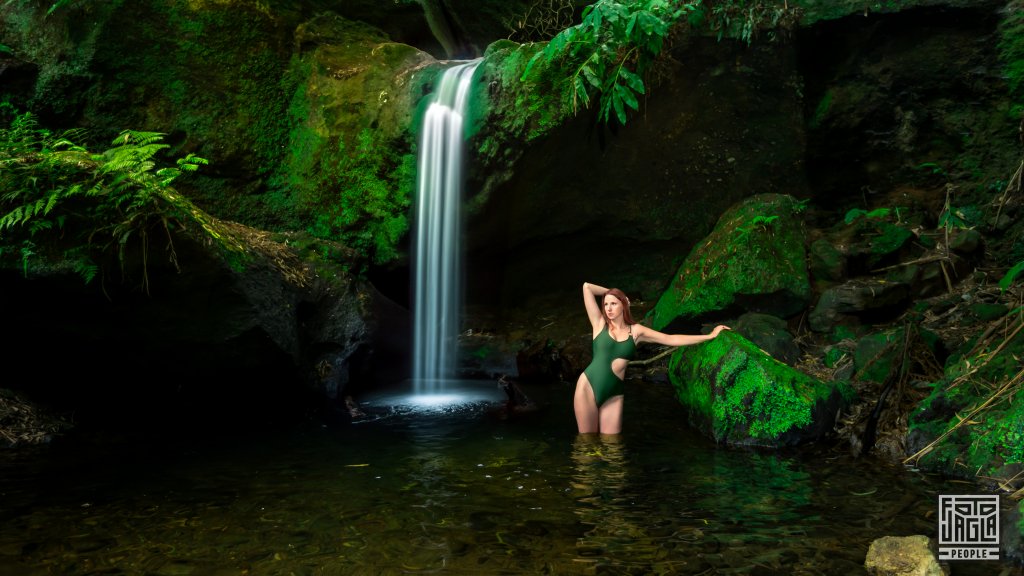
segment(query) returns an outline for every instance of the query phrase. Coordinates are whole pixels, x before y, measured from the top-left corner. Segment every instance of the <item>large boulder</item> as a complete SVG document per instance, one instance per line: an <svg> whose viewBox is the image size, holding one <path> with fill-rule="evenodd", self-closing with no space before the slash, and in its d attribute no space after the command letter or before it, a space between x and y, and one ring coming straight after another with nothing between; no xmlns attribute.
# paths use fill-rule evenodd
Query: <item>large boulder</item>
<svg viewBox="0 0 1024 576"><path fill-rule="evenodd" d="M811 292L806 261L806 240L803 224L799 217L800 204L792 195L766 194L752 197L737 204L722 215L712 233L694 247L649 315L652 327L659 330L687 331L700 322L718 320L746 312L759 312L785 318L802 311L809 302Z"/></svg>
<svg viewBox="0 0 1024 576"><path fill-rule="evenodd" d="M833 430L838 410L849 402L852 391L845 382L821 382L772 358L744 338L730 332L723 332L715 339L695 346L683 347L674 352L669 363L669 377L688 413L691 424L717 442L729 445L775 447L800 444L824 438Z"/></svg>

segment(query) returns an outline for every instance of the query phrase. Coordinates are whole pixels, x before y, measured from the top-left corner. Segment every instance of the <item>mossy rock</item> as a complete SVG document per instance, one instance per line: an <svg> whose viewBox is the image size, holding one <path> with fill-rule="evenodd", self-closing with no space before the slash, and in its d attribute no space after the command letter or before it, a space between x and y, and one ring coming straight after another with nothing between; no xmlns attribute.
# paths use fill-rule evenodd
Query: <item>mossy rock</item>
<svg viewBox="0 0 1024 576"><path fill-rule="evenodd" d="M732 332L723 332L718 338L698 345L680 348L672 355L669 365L669 377L677 392L677 397L686 408L692 425L717 442L729 445L776 447L802 444L826 437L834 427L837 411L851 400L853 392L846 382L822 382L771 358L751 342Z"/></svg>
<svg viewBox="0 0 1024 576"><path fill-rule="evenodd" d="M475 165L486 166L486 173L470 175L481 183L465 207L470 215L481 209L495 189L513 176L516 164L528 147L562 125L575 114L569 106L571 83L565 81L565 71L542 58L536 62L531 72L530 81L524 81L524 74L531 59L543 49L546 43L530 43L522 44L509 40L498 40L487 47L479 72L480 81L476 83L471 97L474 104L467 122L471 127L471 142L474 147Z"/></svg>
<svg viewBox="0 0 1024 576"><path fill-rule="evenodd" d="M806 308L811 292L806 261L806 234L798 215L802 205L790 195L764 194L750 197L735 205L721 216L714 230L690 252L669 287L662 295L649 316L652 327L659 330L681 331L702 319L718 319L744 312L760 312L786 318Z"/></svg>
<svg viewBox="0 0 1024 576"><path fill-rule="evenodd" d="M845 255L828 239L823 238L811 243L809 254L810 270L815 280L829 282L839 282L845 277L846 268Z"/></svg>
<svg viewBox="0 0 1024 576"><path fill-rule="evenodd" d="M854 352L854 360L855 374L859 380L881 383L885 382L890 374L895 370L894 363L900 360L902 356L898 347L894 345L903 341L903 328L892 331L870 334L860 339Z"/></svg>
<svg viewBox="0 0 1024 576"><path fill-rule="evenodd" d="M858 323L864 320L878 322L884 319L894 319L905 310L909 301L909 286L905 284L890 282L881 279L867 278L851 280L843 284L831 287L824 291L808 317L809 327L818 332L829 332L839 324L851 322Z"/></svg>
<svg viewBox="0 0 1024 576"><path fill-rule="evenodd" d="M371 256L379 264L401 258L399 244L409 228L409 207L415 191L415 140L418 122L417 111L426 107L435 82L445 67L431 56L408 45L391 42L377 29L326 12L301 25L295 37L302 54L292 65L303 81L292 97L289 113L294 123L276 181L286 183L288 198L279 203L294 207L298 215L291 224L297 227L305 223L315 236L338 240Z"/></svg>

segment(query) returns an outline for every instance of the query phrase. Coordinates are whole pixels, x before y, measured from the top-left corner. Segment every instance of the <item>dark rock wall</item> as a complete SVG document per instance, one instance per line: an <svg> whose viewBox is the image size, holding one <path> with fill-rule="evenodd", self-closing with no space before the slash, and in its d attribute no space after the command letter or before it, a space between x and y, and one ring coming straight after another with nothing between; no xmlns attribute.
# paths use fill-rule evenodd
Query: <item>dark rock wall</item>
<svg viewBox="0 0 1024 576"><path fill-rule="evenodd" d="M519 305L534 295L574 292L584 280L617 286L654 298L695 241L708 234L720 214L736 201L757 193L780 192L803 196L808 192L803 172L804 140L799 82L792 45L785 43L750 47L734 41L697 38L676 47L659 83L651 88L640 112L624 127L613 129L596 124L592 112L587 110L524 153L512 178L492 193L490 202L468 225L469 260L468 297L475 303ZM487 167L473 168L479 180Z"/></svg>
<svg viewBox="0 0 1024 576"><path fill-rule="evenodd" d="M946 181L968 181L981 186L1011 172L1020 155L1015 142L1016 124L1009 119L1010 102L997 52L998 5L982 2L971 8L920 8L887 15L850 16L799 30L797 36L798 56L804 84L807 124L807 173L817 204L836 210L915 202L942 206ZM958 194L976 196L974 188L963 188Z"/></svg>

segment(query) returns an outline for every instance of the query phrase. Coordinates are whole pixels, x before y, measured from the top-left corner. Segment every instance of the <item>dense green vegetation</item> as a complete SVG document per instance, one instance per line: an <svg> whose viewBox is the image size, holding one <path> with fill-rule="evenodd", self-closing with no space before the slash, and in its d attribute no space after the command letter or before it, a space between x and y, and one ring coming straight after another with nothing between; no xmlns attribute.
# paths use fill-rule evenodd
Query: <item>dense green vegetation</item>
<svg viewBox="0 0 1024 576"><path fill-rule="evenodd" d="M105 262L115 261L124 266L130 247L140 248L142 256L142 288L149 289L145 263L151 238L159 235L166 239L171 259L176 265L172 232L194 225L214 237L221 237L211 225L211 220L171 186L179 178L195 171L208 161L191 153L171 164L158 165L157 155L169 146L161 142L164 134L124 130L112 143L112 147L101 153L92 153L76 143L83 135L78 129L59 134L40 127L32 114L10 114L9 106L4 108L11 120L0 128L0 259L16 265L27 276L35 267L69 266L87 282L93 281Z"/></svg>
<svg viewBox="0 0 1024 576"><path fill-rule="evenodd" d="M597 94L600 121L609 121L613 116L623 125L627 120L627 109L637 110L639 105L638 97L646 93L642 76L661 51L670 28L681 16L696 9L697 2L676 2L664 0L644 0L633 2L620 2L613 0L600 0L584 9L582 22L559 33L533 59L527 67L524 78L528 78L536 61L542 58L548 61L563 60L571 87L571 106L574 111L588 107L593 96Z"/></svg>
<svg viewBox="0 0 1024 576"><path fill-rule="evenodd" d="M796 18L796 11L790 9L787 3L743 0L599 0L584 9L581 22L556 34L540 52L533 56L523 75L524 80L535 80L534 67L540 61L560 65L571 88L568 93L568 104L574 112L587 108L596 100L599 121L626 124L630 110L638 111L640 98L647 93L645 77L651 70L677 27L687 26L695 30L713 32L720 41L724 37L738 38L749 45L761 30L767 30L770 38L774 38L776 28L792 25Z"/></svg>

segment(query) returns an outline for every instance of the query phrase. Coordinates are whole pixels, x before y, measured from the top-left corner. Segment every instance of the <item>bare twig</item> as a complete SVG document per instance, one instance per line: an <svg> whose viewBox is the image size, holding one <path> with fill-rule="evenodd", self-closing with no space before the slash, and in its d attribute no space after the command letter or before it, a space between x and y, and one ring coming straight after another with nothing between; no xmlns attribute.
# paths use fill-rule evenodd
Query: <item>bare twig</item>
<svg viewBox="0 0 1024 576"><path fill-rule="evenodd" d="M637 360L629 361L628 365L632 366L636 365L641 366L645 366L650 364L672 353L679 348L676 347L669 347L669 348L650 358L643 360Z"/></svg>
<svg viewBox="0 0 1024 576"><path fill-rule="evenodd" d="M959 421L941 435L919 451L903 460L903 464L915 463L919 461L921 457L933 450L936 445L962 426L966 423L971 423L973 418L978 414L991 406L1013 387L1019 384L1024 377L1024 368L1015 376L1009 380L980 405L969 412L966 416L962 417L958 416Z"/></svg>
<svg viewBox="0 0 1024 576"><path fill-rule="evenodd" d="M938 254L934 254L932 255L923 257L913 260L871 270L872 273L882 272L911 265L927 263L937 261L948 261L952 259L948 255Z"/></svg>

